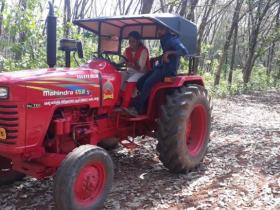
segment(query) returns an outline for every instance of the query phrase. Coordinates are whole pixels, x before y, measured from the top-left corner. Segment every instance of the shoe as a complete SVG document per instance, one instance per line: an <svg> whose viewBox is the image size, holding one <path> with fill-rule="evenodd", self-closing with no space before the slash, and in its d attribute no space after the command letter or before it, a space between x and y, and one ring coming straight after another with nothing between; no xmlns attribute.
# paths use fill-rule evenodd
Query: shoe
<svg viewBox="0 0 280 210"><path fill-rule="evenodd" d="M128 114L132 116L136 116L139 115L137 111L134 107L128 108L123 107L122 110L123 108L123 112L124 111Z"/></svg>

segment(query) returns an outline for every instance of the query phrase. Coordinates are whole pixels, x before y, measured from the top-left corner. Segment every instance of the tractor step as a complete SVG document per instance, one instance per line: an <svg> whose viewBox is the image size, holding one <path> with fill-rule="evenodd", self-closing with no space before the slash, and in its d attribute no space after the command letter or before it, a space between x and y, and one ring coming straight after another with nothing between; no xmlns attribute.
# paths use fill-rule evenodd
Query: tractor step
<svg viewBox="0 0 280 210"><path fill-rule="evenodd" d="M132 141L125 139L126 140L121 140L120 143L121 145L128 149L132 150L140 146L138 145Z"/></svg>
<svg viewBox="0 0 280 210"><path fill-rule="evenodd" d="M127 116L123 118L123 119L127 121L134 122L146 120L148 119L148 116L146 115L139 115L135 116Z"/></svg>

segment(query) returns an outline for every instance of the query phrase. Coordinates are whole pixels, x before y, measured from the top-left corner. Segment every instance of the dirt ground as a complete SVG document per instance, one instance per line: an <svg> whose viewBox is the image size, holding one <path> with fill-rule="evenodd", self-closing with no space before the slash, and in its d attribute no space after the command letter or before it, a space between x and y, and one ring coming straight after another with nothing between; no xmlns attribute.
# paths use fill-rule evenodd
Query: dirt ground
<svg viewBox="0 0 280 210"><path fill-rule="evenodd" d="M248 95L240 95L223 99L213 99L213 119L211 137L207 154L203 162L196 170L186 174L172 174L162 166L158 159L156 151L156 139L148 138L141 140L140 147L133 151L129 151L121 147L111 152L115 165L115 178L112 190L104 205L104 209L224 209L280 209L280 92L272 91L268 92L258 92ZM17 182L12 185L0 188L0 210L27 209L55 209L52 194L53 179L39 181L28 176L24 181Z"/></svg>

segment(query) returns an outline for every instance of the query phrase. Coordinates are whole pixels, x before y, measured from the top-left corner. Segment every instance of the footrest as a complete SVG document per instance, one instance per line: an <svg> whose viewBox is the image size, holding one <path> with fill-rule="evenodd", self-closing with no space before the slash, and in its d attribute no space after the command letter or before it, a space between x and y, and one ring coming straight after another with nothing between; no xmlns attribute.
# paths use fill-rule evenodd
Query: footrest
<svg viewBox="0 0 280 210"><path fill-rule="evenodd" d="M148 118L148 116L146 115L139 115L135 116L128 116L123 118L124 120L132 122L141 121L149 119Z"/></svg>
<svg viewBox="0 0 280 210"><path fill-rule="evenodd" d="M139 146L135 143L131 141L127 140L121 140L120 143L122 145L126 148L129 149L134 149L138 147Z"/></svg>

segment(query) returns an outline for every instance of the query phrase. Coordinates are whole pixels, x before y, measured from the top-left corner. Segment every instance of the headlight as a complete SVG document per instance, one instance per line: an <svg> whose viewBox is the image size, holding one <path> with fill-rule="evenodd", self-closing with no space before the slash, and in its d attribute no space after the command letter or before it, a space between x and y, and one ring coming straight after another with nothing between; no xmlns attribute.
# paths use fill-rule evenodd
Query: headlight
<svg viewBox="0 0 280 210"><path fill-rule="evenodd" d="M7 99L8 97L8 88L4 87L0 87L0 99Z"/></svg>

